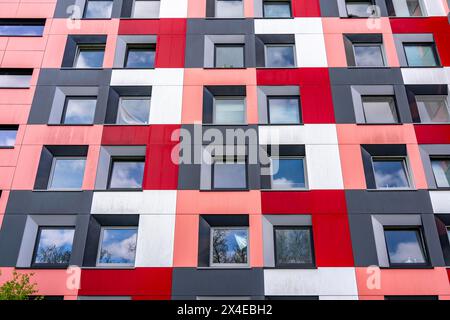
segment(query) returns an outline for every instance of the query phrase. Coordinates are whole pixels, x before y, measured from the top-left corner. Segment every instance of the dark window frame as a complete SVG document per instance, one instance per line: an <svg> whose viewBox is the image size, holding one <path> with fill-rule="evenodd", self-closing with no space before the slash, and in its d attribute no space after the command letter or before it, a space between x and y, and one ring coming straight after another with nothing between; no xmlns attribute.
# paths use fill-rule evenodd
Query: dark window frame
<svg viewBox="0 0 450 320"><path fill-rule="evenodd" d="M244 157L235 156L231 157L223 156L212 156L211 173L211 190L214 191L245 191L249 190L249 178L248 167L249 165L246 157L243 159L238 159ZM222 162L220 163L228 163L230 162L235 163L244 162L245 168L245 187L243 188L232 187L220 188L215 187L215 169L214 169L216 162L219 158Z"/></svg>
<svg viewBox="0 0 450 320"><path fill-rule="evenodd" d="M413 68L440 68L442 67L442 63L438 53L437 47L435 42L428 42L424 41L426 42L402 42L403 53L405 57L407 64L408 65L404 67ZM408 56L405 48L408 46L412 47L417 46L428 46L432 48L433 54L436 64L436 66L411 66L409 62Z"/></svg>
<svg viewBox="0 0 450 320"><path fill-rule="evenodd" d="M273 230L274 252L274 256L275 268L286 269L315 269L317 268L316 264L315 249L314 245L313 228L312 226L273 226ZM311 247L310 246L311 253L311 257L312 263L279 263L277 259L277 255L276 232L277 230L309 230L310 241Z"/></svg>
<svg viewBox="0 0 450 320"><path fill-rule="evenodd" d="M390 125L401 124L399 113L398 105L395 93L392 95L369 95L371 94L365 95L361 95L361 103L362 111L364 118L364 124L377 125ZM368 98L391 98L393 102L393 107L395 114L394 113L395 121L396 122L368 122L365 110L364 102L364 100Z"/></svg>
<svg viewBox="0 0 450 320"><path fill-rule="evenodd" d="M303 119L301 104L301 97L296 95L267 95L266 97L267 111L267 116L268 124L271 125L300 125L304 124ZM299 123L294 122L284 123L272 123L270 117L270 100L284 100L287 99L294 99L298 101L299 121Z"/></svg>
<svg viewBox="0 0 450 320"><path fill-rule="evenodd" d="M293 10L291 1L288 0L284 1L263 0L262 4L263 14L263 18L274 19L288 19L293 18ZM278 4L276 3L281 3L288 4L289 6L290 16L288 17L268 17L266 16L266 12L265 5L268 4Z"/></svg>
<svg viewBox="0 0 450 320"><path fill-rule="evenodd" d="M126 69L155 69L156 55L156 44L134 44L130 43L126 45L125 56L123 68ZM129 54L130 50L141 51L153 51L155 55L155 57L153 61L153 66L149 67L129 67L127 66L129 57Z"/></svg>
<svg viewBox="0 0 450 320"><path fill-rule="evenodd" d="M223 43L215 43L214 46L214 68L217 69L244 69L246 68L245 49L245 44L241 44L237 43L236 44L228 43L227 44ZM242 66L243 67L218 67L217 64L217 48L228 48L226 47L231 48L238 48L236 47L242 48L243 57Z"/></svg>
<svg viewBox="0 0 450 320"><path fill-rule="evenodd" d="M145 172L145 156L112 156L110 160L110 162L108 170L108 177L106 190L109 191L142 191L143 189L144 180ZM144 167L142 179L142 186L139 188L127 187L129 188L117 188L111 187L111 183L113 170L115 161L116 162L142 162L144 165Z"/></svg>
<svg viewBox="0 0 450 320"><path fill-rule="evenodd" d="M95 116L98 100L98 96L70 96L70 95L65 97L64 105L62 114L61 115L60 125L71 126L90 126L94 125L95 120ZM94 112L94 116L92 120L92 123L87 123L69 124L65 123L65 121L67 110L69 100L95 100L96 104Z"/></svg>

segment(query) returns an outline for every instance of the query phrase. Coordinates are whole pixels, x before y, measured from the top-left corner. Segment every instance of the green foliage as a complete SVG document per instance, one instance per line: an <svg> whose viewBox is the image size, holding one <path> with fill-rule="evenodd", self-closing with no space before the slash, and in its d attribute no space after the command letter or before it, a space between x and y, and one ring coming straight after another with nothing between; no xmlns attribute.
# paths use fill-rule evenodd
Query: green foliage
<svg viewBox="0 0 450 320"><path fill-rule="evenodd" d="M0 286L0 300L27 300L33 295L39 291L36 288L36 283L31 283L30 280L34 273L28 274L22 273L18 273L14 270L12 280L7 281ZM38 296L36 299L37 300L41 299Z"/></svg>

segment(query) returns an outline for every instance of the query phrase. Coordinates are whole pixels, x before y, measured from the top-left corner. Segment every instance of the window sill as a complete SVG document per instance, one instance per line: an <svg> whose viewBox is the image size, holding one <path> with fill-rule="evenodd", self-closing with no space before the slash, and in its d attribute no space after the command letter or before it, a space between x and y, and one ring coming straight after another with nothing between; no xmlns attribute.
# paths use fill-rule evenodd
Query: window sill
<svg viewBox="0 0 450 320"><path fill-rule="evenodd" d="M100 17L98 18L88 18L82 17L84 18L77 19L75 20L90 21L99 21L106 20L106 21L114 19L113 17L105 18ZM120 19L118 18L114 18L116 19Z"/></svg>
<svg viewBox="0 0 450 320"><path fill-rule="evenodd" d="M115 189L104 189L92 190L95 192L141 192L145 190L141 188L139 189L129 188L127 188L119 188Z"/></svg>
<svg viewBox="0 0 450 320"><path fill-rule="evenodd" d="M32 192L44 192L42 193L49 192L62 192L66 193L73 192L79 193L88 190L78 189L33 189Z"/></svg>
<svg viewBox="0 0 450 320"><path fill-rule="evenodd" d="M394 68L387 66L347 66L347 69L356 70L374 69L377 70L389 70Z"/></svg>
<svg viewBox="0 0 450 320"><path fill-rule="evenodd" d="M118 70L136 70L134 71L141 70L153 70L157 69L155 67L139 68L135 67L137 68L125 67L113 67L112 69L113 71Z"/></svg>
<svg viewBox="0 0 450 320"><path fill-rule="evenodd" d="M42 35L0 35L0 38L7 38L5 37L12 38L40 38L44 36Z"/></svg>
<svg viewBox="0 0 450 320"><path fill-rule="evenodd" d="M150 123L146 124L119 124L105 123L104 126L113 127L144 127L152 125Z"/></svg>
<svg viewBox="0 0 450 320"><path fill-rule="evenodd" d="M450 187L439 187L441 188L437 187L439 188L431 188L427 190L432 191L434 192L437 191L439 192L440 191L450 191Z"/></svg>
<svg viewBox="0 0 450 320"><path fill-rule="evenodd" d="M11 150L15 148L15 146L0 146L0 150Z"/></svg>
<svg viewBox="0 0 450 320"><path fill-rule="evenodd" d="M217 67L203 67L204 70L229 70L227 71L234 70L245 70L249 68L245 67L239 67L233 68Z"/></svg>
<svg viewBox="0 0 450 320"><path fill-rule="evenodd" d="M109 266L111 267L105 266L96 266L94 267L81 267L82 270L134 270L137 268L134 266L127 267L113 266Z"/></svg>
<svg viewBox="0 0 450 320"><path fill-rule="evenodd" d="M450 125L450 122L442 123L444 122L436 123L425 123L415 122L412 124L417 125L423 125L430 126L428 125L439 126L446 126Z"/></svg>
<svg viewBox="0 0 450 320"><path fill-rule="evenodd" d="M290 17L256 17L253 19L258 20L293 20L297 17L292 16Z"/></svg>
<svg viewBox="0 0 450 320"><path fill-rule="evenodd" d="M379 125L388 126L401 126L407 123L356 123L357 126L381 126Z"/></svg>
<svg viewBox="0 0 450 320"><path fill-rule="evenodd" d="M262 123L257 125L262 126L271 126L275 127L288 126L303 126L306 124L304 123L285 123L281 124L280 122L280 124L276 123L278 124L268 123Z"/></svg>
<svg viewBox="0 0 450 320"><path fill-rule="evenodd" d="M440 69L444 70L444 67L442 66L400 66L401 69Z"/></svg>
<svg viewBox="0 0 450 320"><path fill-rule="evenodd" d="M388 189L366 189L366 191L371 192L413 192L418 191L418 189L412 188L392 188Z"/></svg>
<svg viewBox="0 0 450 320"><path fill-rule="evenodd" d="M159 20L162 18L158 17L153 17L143 18L127 17L121 17L117 19L124 20Z"/></svg>
<svg viewBox="0 0 450 320"><path fill-rule="evenodd" d="M428 266L424 266L416 265L418 266L410 265L404 265L400 266L396 266L382 267L378 267L383 270L387 270L392 269L390 270L409 269L416 269L431 270L435 268L432 266L426 265Z"/></svg>
<svg viewBox="0 0 450 320"><path fill-rule="evenodd" d="M235 124L229 123L231 124L222 124L208 123L204 123L202 124L203 126L218 127L216 126L222 127L231 126L236 127L243 126L247 126L251 125L247 123Z"/></svg>
<svg viewBox="0 0 450 320"><path fill-rule="evenodd" d="M300 68L299 66L294 66L292 67L256 67L257 70L277 70L275 69L284 70L292 70Z"/></svg>

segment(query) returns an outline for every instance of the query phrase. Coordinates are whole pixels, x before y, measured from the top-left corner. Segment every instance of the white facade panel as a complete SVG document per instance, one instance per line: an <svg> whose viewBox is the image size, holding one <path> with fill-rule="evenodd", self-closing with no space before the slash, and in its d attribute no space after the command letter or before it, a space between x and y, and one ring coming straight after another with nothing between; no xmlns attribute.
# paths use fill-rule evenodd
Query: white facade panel
<svg viewBox="0 0 450 320"><path fill-rule="evenodd" d="M150 124L181 124L181 119L182 106L183 86L167 86L157 85L152 88L152 92L150 114Z"/></svg>
<svg viewBox="0 0 450 320"><path fill-rule="evenodd" d="M427 16L446 16L446 13L442 1L436 0L422 0L422 4L423 3L425 7L425 11Z"/></svg>
<svg viewBox="0 0 450 320"><path fill-rule="evenodd" d="M449 84L450 82L449 75L448 68L402 68L401 70L403 78L405 85L424 84Z"/></svg>
<svg viewBox="0 0 450 320"><path fill-rule="evenodd" d="M321 18L296 18L292 19L255 19L255 34L323 34L322 22Z"/></svg>
<svg viewBox="0 0 450 320"><path fill-rule="evenodd" d="M155 69L142 70L124 69L117 69L112 71L111 82L111 86L152 86L156 85L173 86L182 86L183 84L184 69L176 68L159 68Z"/></svg>
<svg viewBox="0 0 450 320"><path fill-rule="evenodd" d="M309 189L343 189L343 180L340 160L339 149L337 145L310 145L306 144L306 164L307 168Z"/></svg>
<svg viewBox="0 0 450 320"><path fill-rule="evenodd" d="M188 4L188 0L161 0L160 9L160 18L186 18L187 16Z"/></svg>
<svg viewBox="0 0 450 320"><path fill-rule="evenodd" d="M430 191L430 196L434 213L446 213L450 214L450 191Z"/></svg>
<svg viewBox="0 0 450 320"><path fill-rule="evenodd" d="M327 67L327 57L324 38L323 34L296 34L295 36L297 60L297 67Z"/></svg>
<svg viewBox="0 0 450 320"><path fill-rule="evenodd" d="M261 145L276 144L338 144L336 125L332 124L314 124L308 125L309 124L301 126L259 126L259 142Z"/></svg>

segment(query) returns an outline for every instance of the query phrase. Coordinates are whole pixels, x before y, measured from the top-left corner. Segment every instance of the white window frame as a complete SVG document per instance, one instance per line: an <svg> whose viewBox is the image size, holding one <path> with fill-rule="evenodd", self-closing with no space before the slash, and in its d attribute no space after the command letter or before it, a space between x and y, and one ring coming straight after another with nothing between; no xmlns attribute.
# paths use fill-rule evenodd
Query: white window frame
<svg viewBox="0 0 450 320"><path fill-rule="evenodd" d="M210 248L209 252L210 256L209 263L210 261L210 267L215 268L246 268L250 267L250 229L248 226L236 227L230 227L223 226L219 227L211 227L210 230ZM213 238L214 230L246 230L247 232L247 262L242 264L236 263L214 263L213 260Z"/></svg>
<svg viewBox="0 0 450 320"><path fill-rule="evenodd" d="M134 268L136 263L137 246L138 242L138 230L139 228L135 226L115 226L111 227L107 226L102 226L100 231L100 235L97 253L96 264L97 267L108 268L108 267L113 268ZM101 263L99 262L101 255L102 246L104 237L104 231L108 229L111 230L118 230L135 229L136 231L136 250L134 258L134 263L130 264L120 263Z"/></svg>

